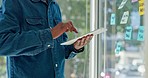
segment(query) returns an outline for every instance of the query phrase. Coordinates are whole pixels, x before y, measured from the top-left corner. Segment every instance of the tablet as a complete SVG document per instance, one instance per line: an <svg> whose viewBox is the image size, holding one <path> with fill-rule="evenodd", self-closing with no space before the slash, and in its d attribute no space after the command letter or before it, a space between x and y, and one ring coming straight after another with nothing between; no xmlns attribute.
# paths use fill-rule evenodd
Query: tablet
<svg viewBox="0 0 148 78"><path fill-rule="evenodd" d="M100 34L107 31L108 30L104 28L100 28L100 29L95 30L88 33L79 37L68 41L60 44L63 45L70 45L77 41L79 39L83 37L88 35L93 34L93 36L98 35L96 34Z"/></svg>

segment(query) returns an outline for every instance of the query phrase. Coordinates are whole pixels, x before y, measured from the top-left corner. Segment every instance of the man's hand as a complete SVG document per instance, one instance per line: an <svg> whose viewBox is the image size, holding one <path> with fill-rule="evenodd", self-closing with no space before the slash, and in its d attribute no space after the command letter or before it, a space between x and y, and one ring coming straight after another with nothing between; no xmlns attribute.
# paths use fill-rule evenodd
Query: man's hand
<svg viewBox="0 0 148 78"><path fill-rule="evenodd" d="M89 35L88 35L82 38L77 40L74 44L74 48L77 50L81 49L83 47L89 43L93 36L93 34Z"/></svg>
<svg viewBox="0 0 148 78"><path fill-rule="evenodd" d="M67 31L78 33L78 31L76 29L73 25L71 21L67 21L69 22L63 23L62 22L58 24L53 28L51 30L52 35L53 39L55 39L62 35L64 32L69 32Z"/></svg>

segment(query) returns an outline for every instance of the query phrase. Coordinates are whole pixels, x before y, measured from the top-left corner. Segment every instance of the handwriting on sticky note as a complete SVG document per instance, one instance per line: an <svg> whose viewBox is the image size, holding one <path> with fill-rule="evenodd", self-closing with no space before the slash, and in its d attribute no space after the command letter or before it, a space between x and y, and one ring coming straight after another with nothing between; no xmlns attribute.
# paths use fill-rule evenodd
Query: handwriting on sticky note
<svg viewBox="0 0 148 78"><path fill-rule="evenodd" d="M137 40L140 41L144 41L144 26L140 26L138 32L138 36Z"/></svg>
<svg viewBox="0 0 148 78"><path fill-rule="evenodd" d="M137 2L139 0L132 0L132 2Z"/></svg>
<svg viewBox="0 0 148 78"><path fill-rule="evenodd" d="M127 26L125 30L125 40L131 40L132 36L132 31L133 31L131 26Z"/></svg>
<svg viewBox="0 0 148 78"><path fill-rule="evenodd" d="M115 25L115 18L116 20L114 12L112 15L111 13L111 18L110 25Z"/></svg>
<svg viewBox="0 0 148 78"><path fill-rule="evenodd" d="M120 24L126 24L128 20L129 15L129 11L127 11L123 13L122 20L121 18Z"/></svg>
<svg viewBox="0 0 148 78"><path fill-rule="evenodd" d="M115 53L118 54L119 54L120 50L121 52L122 43L120 42L118 42L116 46Z"/></svg>
<svg viewBox="0 0 148 78"><path fill-rule="evenodd" d="M139 7L139 13L140 15L144 15L144 7Z"/></svg>

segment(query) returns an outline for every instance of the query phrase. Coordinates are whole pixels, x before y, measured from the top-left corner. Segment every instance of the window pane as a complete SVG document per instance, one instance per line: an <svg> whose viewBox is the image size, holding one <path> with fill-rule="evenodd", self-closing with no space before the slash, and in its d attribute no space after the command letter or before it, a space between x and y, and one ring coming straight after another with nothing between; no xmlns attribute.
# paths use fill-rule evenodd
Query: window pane
<svg viewBox="0 0 148 78"><path fill-rule="evenodd" d="M68 34L69 39L72 39L76 37L84 34L88 32L89 32L89 16L88 18L89 10L88 11L89 7L90 6L88 6L90 2L87 0L57 0L61 8L62 14L62 18L64 22L69 21L67 20L72 20L72 21L74 25L78 30L79 31L78 35L76 35L73 33L68 32L67 34ZM85 49L86 50L82 53L77 55L74 59L66 60L65 73L66 78L88 78L89 76L88 72L90 71L88 71L89 65L89 57L88 46L86 46Z"/></svg>
<svg viewBox="0 0 148 78"><path fill-rule="evenodd" d="M97 69L102 71L100 72L98 72L98 76L106 76L103 78L143 78L144 72L145 72L144 63L143 59L144 59L143 45L144 37L144 33L143 16L143 12L139 12L139 9L141 9L144 7L141 2L140 2L137 0L103 0L105 1L99 0L99 4L102 5L98 8L101 9L99 13L102 13L102 16L99 16L100 19L103 19L102 23L99 22L100 26L106 27L108 30L105 34L101 36L101 42L97 44L101 44L103 46L100 46L98 52L100 52L101 56L99 60L97 60L101 62L97 65L101 66L101 69ZM140 5L142 7L140 8L139 7Z"/></svg>

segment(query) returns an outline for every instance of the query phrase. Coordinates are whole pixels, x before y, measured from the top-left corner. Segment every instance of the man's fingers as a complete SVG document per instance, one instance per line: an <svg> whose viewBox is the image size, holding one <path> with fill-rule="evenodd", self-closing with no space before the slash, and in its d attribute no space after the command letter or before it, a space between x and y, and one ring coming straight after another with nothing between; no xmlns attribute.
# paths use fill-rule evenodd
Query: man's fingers
<svg viewBox="0 0 148 78"><path fill-rule="evenodd" d="M81 41L80 46L83 46L85 42L86 38L87 37L83 37Z"/></svg>
<svg viewBox="0 0 148 78"><path fill-rule="evenodd" d="M77 29L73 27L71 28L71 32L74 31L76 33L78 33Z"/></svg>
<svg viewBox="0 0 148 78"><path fill-rule="evenodd" d="M72 26L74 32L77 33L78 33L77 29L75 27L72 22L71 20L70 23Z"/></svg>
<svg viewBox="0 0 148 78"><path fill-rule="evenodd" d="M75 48L78 49L82 48L83 47L87 44L89 43L93 36L92 34L90 35L88 35L84 37L77 40L74 44Z"/></svg>
<svg viewBox="0 0 148 78"><path fill-rule="evenodd" d="M67 23L67 31L73 32L72 31L74 30L72 25L71 25L70 21L68 22Z"/></svg>
<svg viewBox="0 0 148 78"><path fill-rule="evenodd" d="M71 21L68 21L69 27L70 32L75 31L73 32L78 33L77 29L76 29Z"/></svg>
<svg viewBox="0 0 148 78"><path fill-rule="evenodd" d="M93 37L93 34L89 35L89 39L90 41Z"/></svg>
<svg viewBox="0 0 148 78"><path fill-rule="evenodd" d="M84 43L86 45L89 41L89 36L86 36L86 39Z"/></svg>
<svg viewBox="0 0 148 78"><path fill-rule="evenodd" d="M91 35L90 36L90 41L93 37L93 34Z"/></svg>
<svg viewBox="0 0 148 78"><path fill-rule="evenodd" d="M77 39L76 45L79 46L80 46L81 42L81 39L79 39L78 41Z"/></svg>
<svg viewBox="0 0 148 78"><path fill-rule="evenodd" d="M91 38L92 40L93 35L91 34L92 35L87 35L86 39L84 43L84 45L85 45L90 42Z"/></svg>
<svg viewBox="0 0 148 78"><path fill-rule="evenodd" d="M75 28L71 21L67 21L69 22L63 24L64 27L63 27L65 31L65 32L69 32L67 31L78 33L77 29Z"/></svg>

